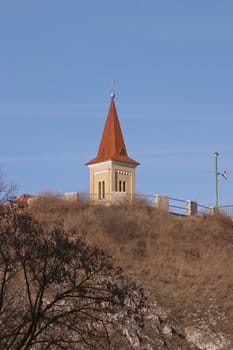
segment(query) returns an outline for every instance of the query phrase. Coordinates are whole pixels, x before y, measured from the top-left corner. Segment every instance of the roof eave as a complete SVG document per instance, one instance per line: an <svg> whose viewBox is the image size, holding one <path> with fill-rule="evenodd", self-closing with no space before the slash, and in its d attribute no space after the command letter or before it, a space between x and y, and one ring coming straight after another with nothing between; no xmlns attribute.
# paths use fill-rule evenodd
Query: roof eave
<svg viewBox="0 0 233 350"><path fill-rule="evenodd" d="M126 159L121 159L118 157L113 157L109 158L105 158L101 159L95 158L84 164L87 166L100 163L107 161L115 161L127 164L135 165L136 166L140 165L140 163L131 158L127 157Z"/></svg>

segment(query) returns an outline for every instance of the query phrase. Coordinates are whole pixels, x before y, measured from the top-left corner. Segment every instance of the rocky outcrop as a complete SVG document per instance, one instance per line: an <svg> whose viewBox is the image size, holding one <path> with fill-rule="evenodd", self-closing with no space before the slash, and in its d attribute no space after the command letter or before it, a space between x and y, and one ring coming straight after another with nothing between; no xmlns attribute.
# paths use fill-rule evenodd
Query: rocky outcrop
<svg viewBox="0 0 233 350"><path fill-rule="evenodd" d="M186 319L184 324L180 323L173 314L171 310L166 310L155 303L145 311L144 326L143 330L130 328L124 332L126 337L127 337L132 349L137 350L161 350L165 349L174 350L233 350L233 334L231 335L220 331L223 320L225 321L225 314L215 310L210 310L202 314L199 310L198 314L190 314Z"/></svg>
<svg viewBox="0 0 233 350"><path fill-rule="evenodd" d="M232 349L232 346L229 339L221 333L216 333L211 330L208 325L203 324L203 325L194 326L189 326L184 329L185 333L185 336L188 342L190 342L196 345L199 349L204 350L215 350L228 349Z"/></svg>

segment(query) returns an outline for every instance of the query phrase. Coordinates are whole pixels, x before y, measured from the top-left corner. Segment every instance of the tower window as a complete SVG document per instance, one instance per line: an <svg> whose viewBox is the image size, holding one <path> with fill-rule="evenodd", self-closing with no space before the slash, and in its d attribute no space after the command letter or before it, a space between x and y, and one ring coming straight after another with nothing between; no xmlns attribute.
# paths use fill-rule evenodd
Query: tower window
<svg viewBox="0 0 233 350"><path fill-rule="evenodd" d="M115 172L115 190L117 193L117 172Z"/></svg>
<svg viewBox="0 0 233 350"><path fill-rule="evenodd" d="M127 182L123 181L123 192L126 192L126 183Z"/></svg>
<svg viewBox="0 0 233 350"><path fill-rule="evenodd" d="M101 182L99 182L98 185L98 199L101 200Z"/></svg>
<svg viewBox="0 0 233 350"><path fill-rule="evenodd" d="M106 182L102 181L102 199L106 198L105 197L105 183Z"/></svg>
<svg viewBox="0 0 233 350"><path fill-rule="evenodd" d="M119 181L119 192L123 191L122 190L122 181Z"/></svg>

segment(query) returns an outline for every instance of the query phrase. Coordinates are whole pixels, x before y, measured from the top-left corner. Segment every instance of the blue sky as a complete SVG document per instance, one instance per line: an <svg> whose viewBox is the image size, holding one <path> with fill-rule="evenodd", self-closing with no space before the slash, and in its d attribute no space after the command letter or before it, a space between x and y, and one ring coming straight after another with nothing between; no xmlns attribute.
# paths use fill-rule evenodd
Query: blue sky
<svg viewBox="0 0 233 350"><path fill-rule="evenodd" d="M96 155L110 100L110 80L116 80L116 105L129 155L141 163L137 170L137 192L145 194L166 194L175 198L195 200L202 204L211 206L215 204L214 152L219 151L219 171L227 170L229 177L227 181L219 177L219 204L233 204L233 145L232 141L233 121L233 5L232 0L88 0L1 0L0 5L0 119L1 123L0 152L0 166L4 172L6 181L12 181L18 184L20 193L38 193L49 189L61 192L77 191L89 192L89 179L88 168L83 165Z"/></svg>

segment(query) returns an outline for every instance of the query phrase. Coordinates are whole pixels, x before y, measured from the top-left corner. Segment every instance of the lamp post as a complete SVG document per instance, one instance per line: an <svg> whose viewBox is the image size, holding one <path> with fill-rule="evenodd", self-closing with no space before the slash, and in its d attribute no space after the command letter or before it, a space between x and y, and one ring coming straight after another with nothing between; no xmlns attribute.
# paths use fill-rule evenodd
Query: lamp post
<svg viewBox="0 0 233 350"><path fill-rule="evenodd" d="M219 153L217 152L214 153L215 161L215 186L216 202L216 208L218 208L218 174L219 176L218 169L218 159Z"/></svg>

